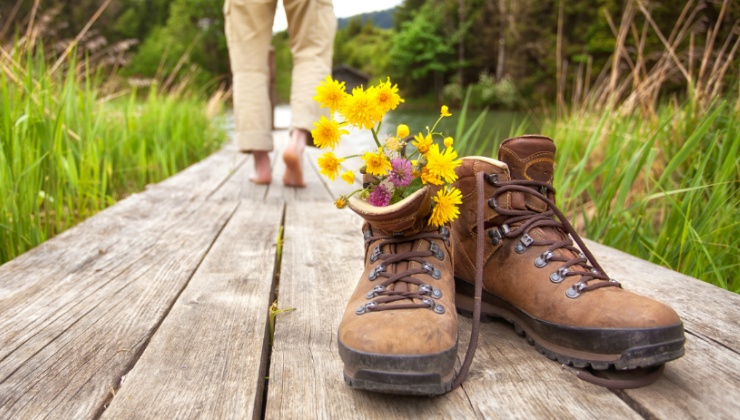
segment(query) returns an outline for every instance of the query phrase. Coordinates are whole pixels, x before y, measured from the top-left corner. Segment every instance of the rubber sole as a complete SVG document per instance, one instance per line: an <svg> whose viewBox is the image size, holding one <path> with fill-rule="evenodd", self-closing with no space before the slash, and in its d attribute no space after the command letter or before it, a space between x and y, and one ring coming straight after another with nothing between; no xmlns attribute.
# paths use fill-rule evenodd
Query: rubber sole
<svg viewBox="0 0 740 420"><path fill-rule="evenodd" d="M375 392L405 395L414 395L431 396L445 394L451 390L454 377L454 365L457 354L457 342L453 348L442 352L428 355L396 355L376 354L361 352L345 346L340 340L338 344L340 356L344 363L344 380L351 388Z"/></svg>
<svg viewBox="0 0 740 420"><path fill-rule="evenodd" d="M612 368L619 370L645 368L659 365L678 358L684 354L684 336L682 323L661 328L641 329L613 329L579 328L551 323L532 316L520 310L506 301L484 290L482 295L481 322L489 322L494 319L503 319L513 324L515 331L539 352L553 360L579 368L591 368L595 370L606 370ZM469 283L456 277L456 305L458 313L466 317L472 317L474 305L474 287Z"/></svg>

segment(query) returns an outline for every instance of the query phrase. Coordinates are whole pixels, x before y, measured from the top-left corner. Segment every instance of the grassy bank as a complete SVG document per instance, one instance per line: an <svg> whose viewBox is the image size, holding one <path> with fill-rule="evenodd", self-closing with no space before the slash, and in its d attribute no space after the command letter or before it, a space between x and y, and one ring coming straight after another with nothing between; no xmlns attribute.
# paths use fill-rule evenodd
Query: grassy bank
<svg viewBox="0 0 740 420"><path fill-rule="evenodd" d="M7 261L130 194L171 175L213 152L225 138L225 134L211 123L206 114L206 99L196 94L177 93L186 89L173 89L173 93L162 93L155 86L139 92L132 88L112 88L109 83L113 76L108 69L89 70L89 65L68 60L56 68L40 52L15 48L16 53L4 53L0 75L0 205L0 263Z"/></svg>

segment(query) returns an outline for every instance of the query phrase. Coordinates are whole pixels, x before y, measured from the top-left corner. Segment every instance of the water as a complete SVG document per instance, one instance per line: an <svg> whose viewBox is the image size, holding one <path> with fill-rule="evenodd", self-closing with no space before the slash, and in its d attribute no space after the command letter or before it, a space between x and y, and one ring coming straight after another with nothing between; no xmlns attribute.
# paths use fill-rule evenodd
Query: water
<svg viewBox="0 0 740 420"><path fill-rule="evenodd" d="M538 132L538 126L528 117L526 113L509 111L487 111L479 127L473 131L466 142L458 142L470 128L483 111L469 111L459 133L457 128L462 113L458 110L451 110L452 116L441 119L434 132L441 132L446 136L451 136L455 138L456 142L455 146L461 156L476 154L485 154L492 156L500 143L504 139L518 134ZM398 110L388 113L383 123L382 131L389 134L394 133L398 124L402 123L408 125L412 135L419 132L426 133L426 127L434 124L439 115L435 111L425 110Z"/></svg>

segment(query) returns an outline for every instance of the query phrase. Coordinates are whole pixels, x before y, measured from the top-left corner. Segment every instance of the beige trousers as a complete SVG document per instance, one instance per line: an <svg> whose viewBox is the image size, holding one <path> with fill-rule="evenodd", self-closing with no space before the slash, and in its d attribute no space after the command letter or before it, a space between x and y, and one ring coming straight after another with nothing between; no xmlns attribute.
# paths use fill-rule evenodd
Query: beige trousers
<svg viewBox="0 0 740 420"><path fill-rule="evenodd" d="M233 78L233 96L237 147L243 151L271 151L273 147L271 116L272 112L269 96L269 74L268 54L272 36L272 27L278 0L225 0L224 8L226 36ZM333 46L337 23L331 0L283 0L287 16L293 62L291 96L291 129L303 129L309 131L314 128L313 123L329 113L319 109L318 105L312 98L319 83L331 73Z"/></svg>

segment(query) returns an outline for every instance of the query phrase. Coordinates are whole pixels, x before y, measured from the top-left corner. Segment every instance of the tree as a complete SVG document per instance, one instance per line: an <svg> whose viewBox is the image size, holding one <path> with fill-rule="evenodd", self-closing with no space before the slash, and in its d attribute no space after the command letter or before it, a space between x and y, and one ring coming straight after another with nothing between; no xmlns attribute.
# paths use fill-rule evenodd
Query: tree
<svg viewBox="0 0 740 420"><path fill-rule="evenodd" d="M393 45L390 51L391 65L392 69L407 77L409 86L415 86L416 93L427 91L430 84L434 84L436 91L441 94L445 74L455 69L457 64L454 58L455 51L451 42L440 35L440 24L436 21L431 7L425 5L412 19L401 24L401 28L393 40Z"/></svg>

